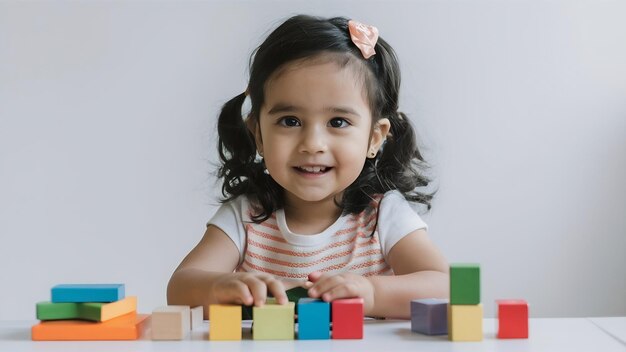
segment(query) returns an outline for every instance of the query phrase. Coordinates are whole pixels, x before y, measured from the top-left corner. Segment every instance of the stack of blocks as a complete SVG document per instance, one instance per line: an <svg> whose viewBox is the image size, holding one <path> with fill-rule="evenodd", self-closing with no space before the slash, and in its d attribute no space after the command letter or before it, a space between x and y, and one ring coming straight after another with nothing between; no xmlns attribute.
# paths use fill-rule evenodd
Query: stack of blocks
<svg viewBox="0 0 626 352"><path fill-rule="evenodd" d="M450 269L450 300L448 308L448 336L451 341L481 341L483 337L482 323L483 317L483 309L480 299L480 268L478 264L451 264Z"/></svg>
<svg viewBox="0 0 626 352"><path fill-rule="evenodd" d="M38 341L51 340L133 340L139 338L144 323L149 315L136 314L137 299L133 296L125 298L125 288L123 284L63 284L52 287L51 292L51 301L40 302L36 304L37 319L42 321L38 324L31 328L32 340Z"/></svg>
<svg viewBox="0 0 626 352"><path fill-rule="evenodd" d="M300 298L297 303L298 315L298 339L330 339L363 339L363 306L364 302L362 298L337 299L331 303L311 298ZM294 302L290 302L284 305L277 304L275 300L270 297L262 307L253 307L253 325L252 334L254 340L294 340L295 332L294 316L296 307ZM209 307L209 317L210 323L209 340L241 340L241 306L235 305L222 305L216 304Z"/></svg>
<svg viewBox="0 0 626 352"><path fill-rule="evenodd" d="M198 306L194 308L183 305L169 305L156 308L152 313L151 334L152 340L183 340L189 335L190 331L197 328L202 325L204 312L202 306Z"/></svg>

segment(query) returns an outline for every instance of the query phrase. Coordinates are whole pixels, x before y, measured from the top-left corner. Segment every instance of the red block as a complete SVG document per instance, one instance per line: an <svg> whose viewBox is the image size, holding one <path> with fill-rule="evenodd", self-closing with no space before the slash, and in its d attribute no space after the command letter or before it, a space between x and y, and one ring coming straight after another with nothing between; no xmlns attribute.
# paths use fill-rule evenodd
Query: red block
<svg viewBox="0 0 626 352"><path fill-rule="evenodd" d="M501 339L512 338L528 338L528 303L524 300L496 300L497 305L498 329L497 337Z"/></svg>
<svg viewBox="0 0 626 352"><path fill-rule="evenodd" d="M332 301L332 339L363 339L363 334L364 300L361 298L351 298L347 299L339 299Z"/></svg>

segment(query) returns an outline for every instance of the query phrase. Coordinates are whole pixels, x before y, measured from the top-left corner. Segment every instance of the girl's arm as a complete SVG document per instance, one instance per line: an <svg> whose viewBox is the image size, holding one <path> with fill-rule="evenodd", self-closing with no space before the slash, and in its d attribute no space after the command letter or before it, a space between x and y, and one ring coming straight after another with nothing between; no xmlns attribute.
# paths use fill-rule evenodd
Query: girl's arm
<svg viewBox="0 0 626 352"><path fill-rule="evenodd" d="M268 290L282 303L288 302L283 284L270 275L261 273L234 273L239 261L239 250L229 237L218 227L209 224L203 237L196 247L186 256L170 278L167 290L167 300L170 305L204 306L205 318L208 312L208 305L216 303L225 303L251 305L255 304L259 305L265 302Z"/></svg>
<svg viewBox="0 0 626 352"><path fill-rule="evenodd" d="M350 273L344 273L335 275L329 274L313 273L310 278L314 283L308 294L313 297L320 297L327 301L339 298L359 296L364 298L365 304L365 315L370 316L410 319L410 301L414 299L427 298L448 298L449 286L448 265L446 260L430 240L425 230L416 230L398 241L389 252L388 261L396 275L390 276L382 276L364 277Z"/></svg>

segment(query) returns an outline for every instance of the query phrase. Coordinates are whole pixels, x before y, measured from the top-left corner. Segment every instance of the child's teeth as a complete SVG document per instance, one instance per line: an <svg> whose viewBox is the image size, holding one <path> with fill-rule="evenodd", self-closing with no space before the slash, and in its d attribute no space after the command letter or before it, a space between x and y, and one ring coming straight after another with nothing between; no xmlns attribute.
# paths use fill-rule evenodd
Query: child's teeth
<svg viewBox="0 0 626 352"><path fill-rule="evenodd" d="M300 168L308 172L318 173L326 170L326 167L302 167Z"/></svg>

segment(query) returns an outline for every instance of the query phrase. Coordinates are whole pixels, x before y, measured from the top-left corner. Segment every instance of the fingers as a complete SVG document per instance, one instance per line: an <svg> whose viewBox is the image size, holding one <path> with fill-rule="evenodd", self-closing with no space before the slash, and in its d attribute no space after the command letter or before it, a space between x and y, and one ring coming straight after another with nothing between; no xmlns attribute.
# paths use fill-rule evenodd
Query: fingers
<svg viewBox="0 0 626 352"><path fill-rule="evenodd" d="M288 304L288 298L285 291L285 288L282 282L273 278L266 281L267 286L267 290L275 297L278 304Z"/></svg>
<svg viewBox="0 0 626 352"><path fill-rule="evenodd" d="M319 280L319 279L323 274L323 273L319 271L314 271L316 272L313 272L308 275L308 279L309 281L314 283Z"/></svg>
<svg viewBox="0 0 626 352"><path fill-rule="evenodd" d="M220 304L221 303L230 304L230 303L248 305L252 305L254 301L253 295L252 295L248 286L243 282L239 280L233 280L224 283L220 288L215 290L216 293L215 296Z"/></svg>
<svg viewBox="0 0 626 352"><path fill-rule="evenodd" d="M319 277L316 280L309 290L309 296L313 298L319 298L327 302L340 298L359 297L364 295L356 278L352 276L341 274L337 275L329 274L324 274Z"/></svg>
<svg viewBox="0 0 626 352"><path fill-rule="evenodd" d="M241 282L243 282L248 288L252 296L253 300L250 304L254 303L255 306L261 306L264 304L267 297L267 286L265 281L260 277L249 275L251 276L245 276L241 278Z"/></svg>
<svg viewBox="0 0 626 352"><path fill-rule="evenodd" d="M230 275L217 283L214 289L214 294L218 302L223 303L230 303L248 305L262 306L266 302L268 291L276 298L277 303L285 305L288 301L283 284L271 275L262 273L260 274L238 273Z"/></svg>

